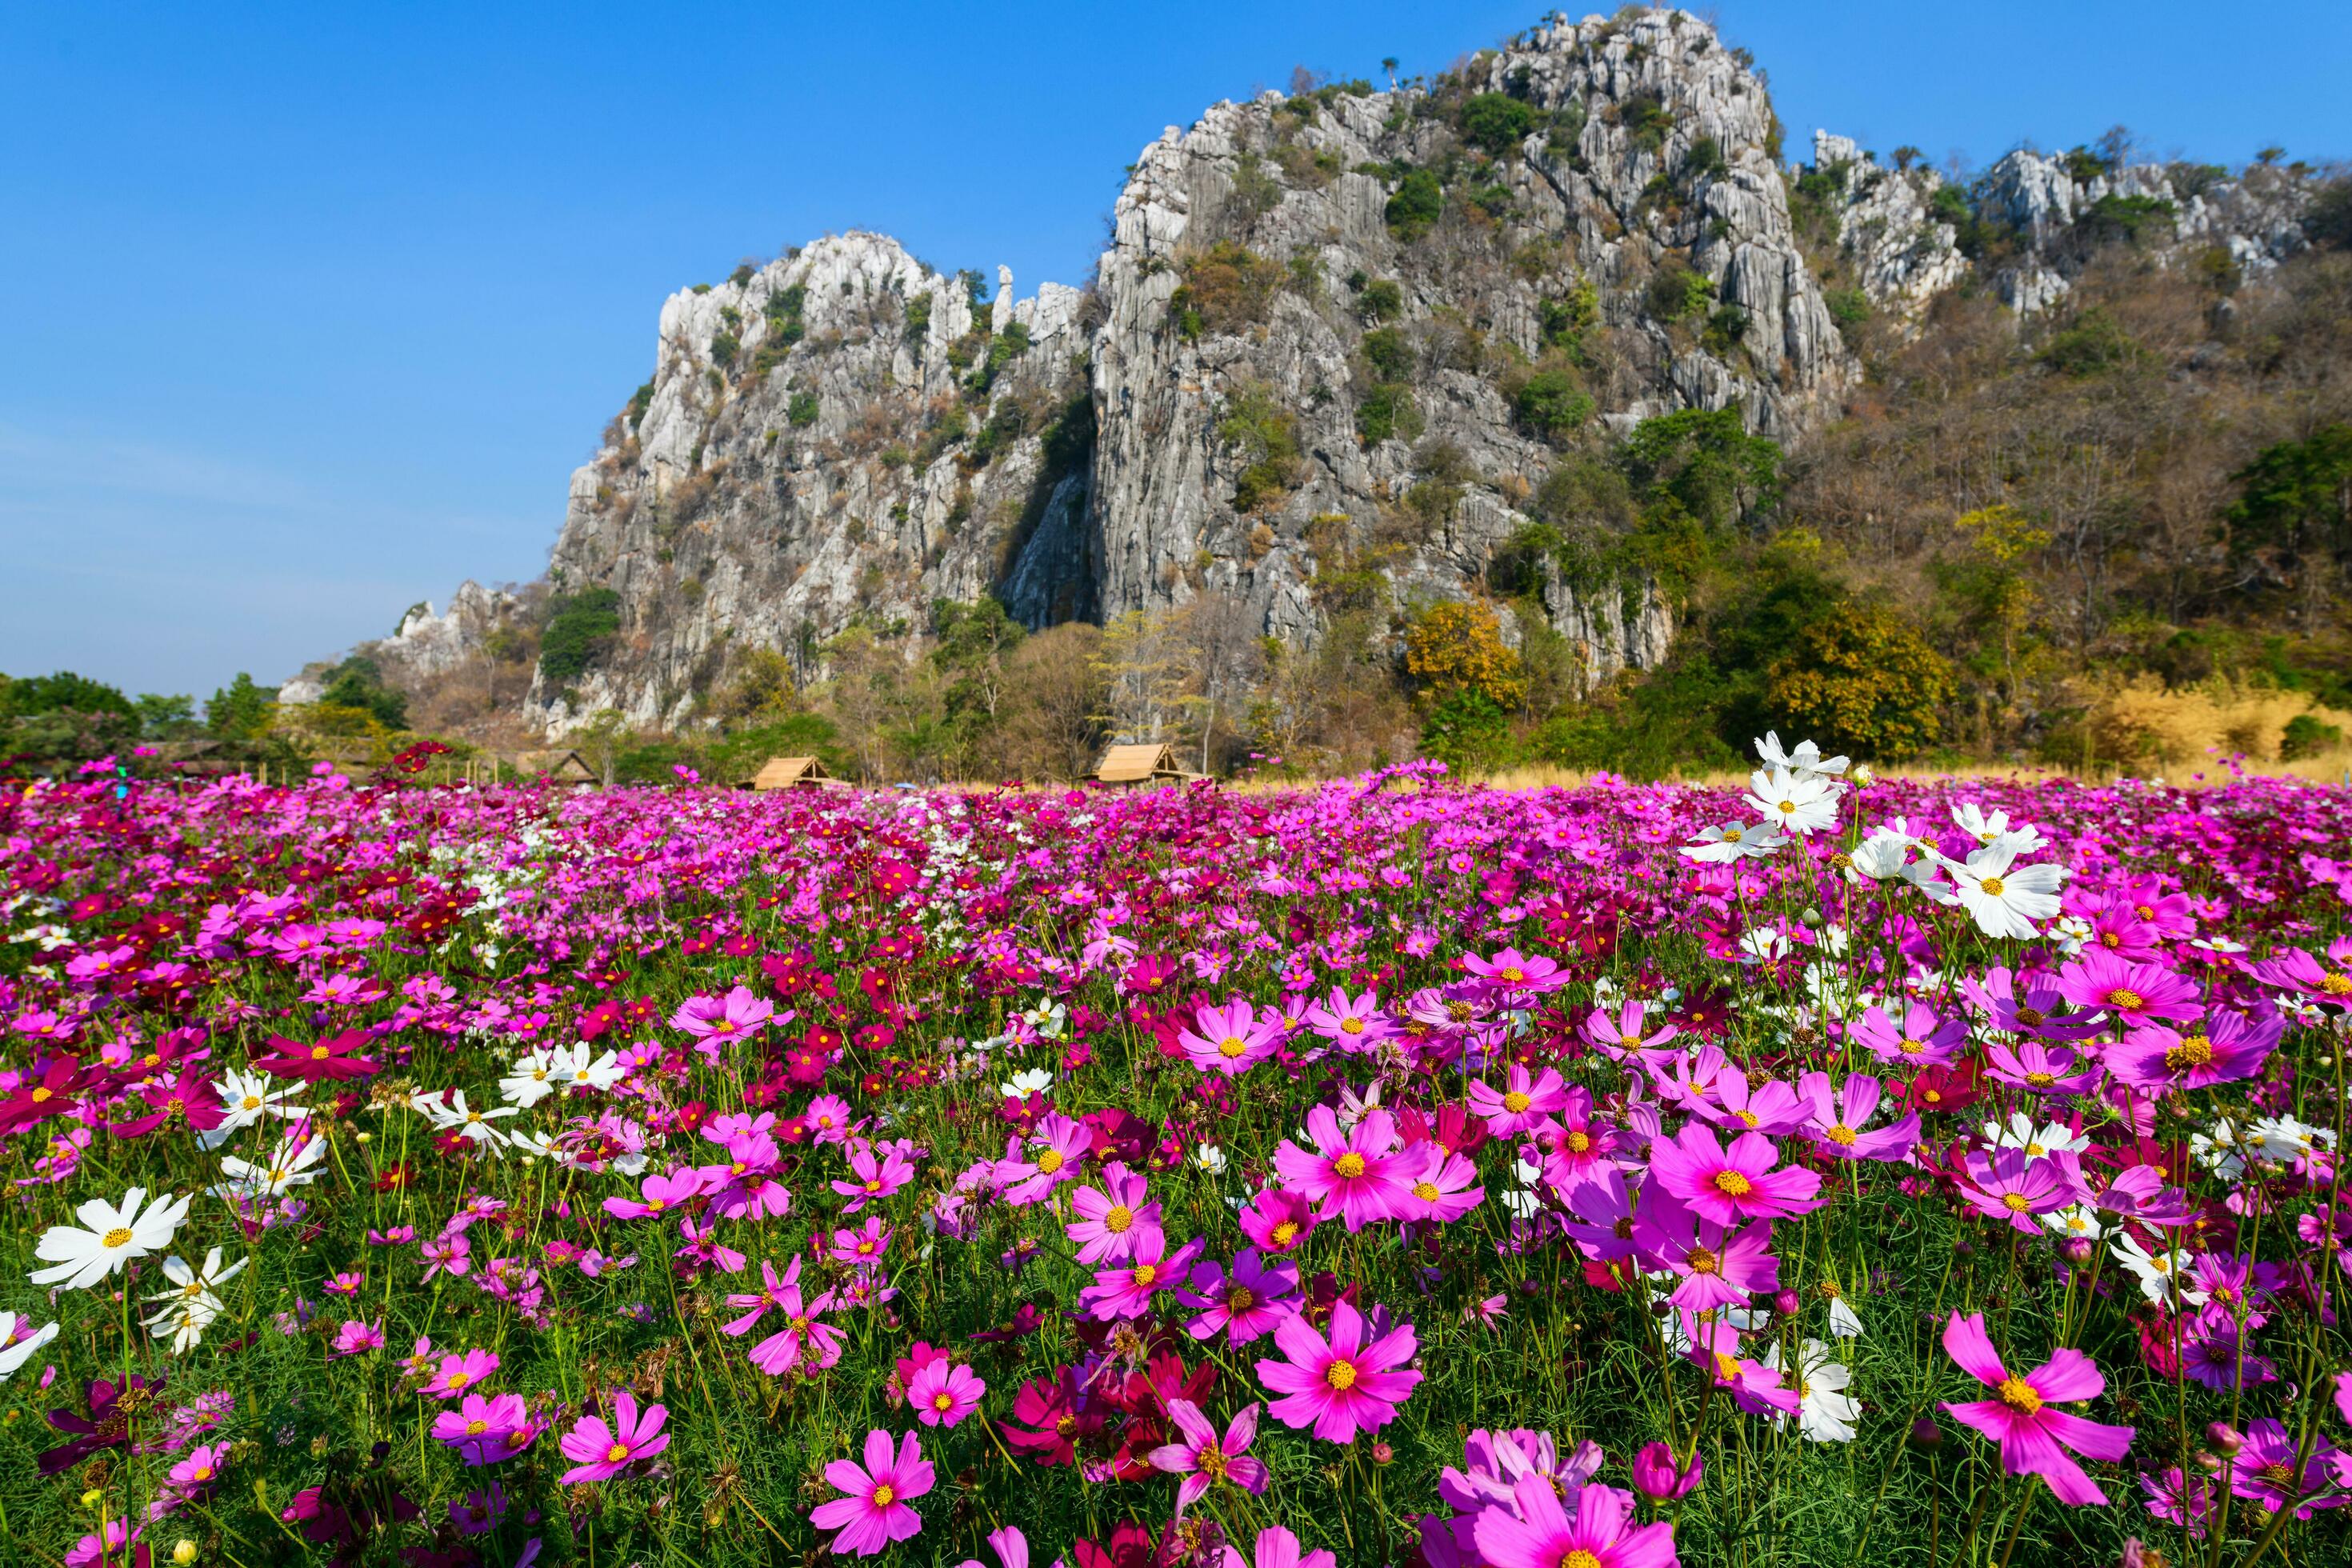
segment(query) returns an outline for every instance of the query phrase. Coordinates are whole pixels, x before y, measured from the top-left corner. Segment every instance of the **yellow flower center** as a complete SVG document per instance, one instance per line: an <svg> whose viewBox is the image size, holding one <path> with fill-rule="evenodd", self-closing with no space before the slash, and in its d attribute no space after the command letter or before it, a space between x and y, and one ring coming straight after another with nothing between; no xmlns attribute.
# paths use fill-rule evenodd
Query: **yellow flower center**
<svg viewBox="0 0 2352 1568"><path fill-rule="evenodd" d="M606 1458L607 1463L622 1463L628 1459L630 1451L626 1445L615 1441L608 1449Z"/></svg>
<svg viewBox="0 0 2352 1568"><path fill-rule="evenodd" d="M1102 1222L1105 1229L1114 1234L1125 1234L1134 1223L1133 1212L1125 1205L1115 1205L1106 1213Z"/></svg>
<svg viewBox="0 0 2352 1568"><path fill-rule="evenodd" d="M1999 877L1990 877L1979 879L1979 887L1982 891L1990 896L2000 897L2004 889L2004 885Z"/></svg>
<svg viewBox="0 0 2352 1568"><path fill-rule="evenodd" d="M447 1386L452 1389L459 1389L467 1385L470 1380L468 1374L462 1371L455 1371L448 1374Z"/></svg>
<svg viewBox="0 0 2352 1568"><path fill-rule="evenodd" d="M1133 1282L1139 1287L1149 1287L1157 1277L1156 1266L1150 1263L1139 1263L1133 1268Z"/></svg>
<svg viewBox="0 0 2352 1568"><path fill-rule="evenodd" d="M1227 1035L1218 1042L1217 1050L1220 1055L1227 1059L1236 1058L1244 1054L1247 1048L1246 1042L1238 1036Z"/></svg>
<svg viewBox="0 0 2352 1568"><path fill-rule="evenodd" d="M1425 1179L1415 1184L1412 1189L1414 1195L1422 1201L1433 1203L1442 1195L1441 1191L1434 1184Z"/></svg>
<svg viewBox="0 0 2352 1568"><path fill-rule="evenodd" d="M1581 1130L1570 1130L1561 1140L1562 1146L1570 1152L1580 1154L1589 1152L1591 1147L1591 1138Z"/></svg>
<svg viewBox="0 0 2352 1568"><path fill-rule="evenodd" d="M2023 1213L2031 1206L2031 1201L2025 1194L2018 1193L2010 1193L2002 1195L2003 1205L2013 1213Z"/></svg>
<svg viewBox="0 0 2352 1568"><path fill-rule="evenodd" d="M1830 1142L1843 1146L1850 1146L1857 1142L1858 1133L1853 1129L1842 1123L1830 1128L1824 1135Z"/></svg>
<svg viewBox="0 0 2352 1568"><path fill-rule="evenodd" d="M486 1432L488 1425L486 1420L477 1419L468 1423L465 1428L467 1436L477 1436Z"/></svg>
<svg viewBox="0 0 2352 1568"><path fill-rule="evenodd" d="M1716 1275L1720 1272L1720 1261L1716 1253L1705 1247L1694 1247L1686 1257L1686 1265L1693 1274Z"/></svg>
<svg viewBox="0 0 2352 1568"><path fill-rule="evenodd" d="M1911 1037L1905 1037L1899 1043L1898 1049L1901 1054L1916 1055L1924 1053L1927 1048L1926 1042Z"/></svg>
<svg viewBox="0 0 2352 1568"><path fill-rule="evenodd" d="M31 1092L30 1098L35 1104L44 1103L53 1097L53 1091L45 1085L36 1087Z"/></svg>
<svg viewBox="0 0 2352 1568"><path fill-rule="evenodd" d="M1360 1153L1350 1151L1335 1159L1332 1165L1334 1173L1343 1178L1353 1179L1362 1176L1366 1169L1366 1162Z"/></svg>
<svg viewBox="0 0 2352 1568"><path fill-rule="evenodd" d="M935 1411L944 1413L952 1409L955 1402L952 1396L945 1392L940 1392L933 1396L932 1406Z"/></svg>
<svg viewBox="0 0 2352 1568"><path fill-rule="evenodd" d="M1591 1551L1581 1548L1575 1548L1569 1551L1560 1558L1558 1568L1602 1568L1601 1560Z"/></svg>
<svg viewBox="0 0 2352 1568"><path fill-rule="evenodd" d="M1747 1196L1754 1188L1748 1177L1740 1172L1727 1170L1717 1173L1712 1180L1712 1184L1719 1193L1731 1197Z"/></svg>
<svg viewBox="0 0 2352 1568"><path fill-rule="evenodd" d="M1361 1019L1350 1017L1342 1021L1340 1026L1342 1032L1352 1036L1363 1034L1365 1026Z"/></svg>
<svg viewBox="0 0 2352 1568"><path fill-rule="evenodd" d="M1225 1300L1226 1308L1230 1313L1238 1313L1250 1310L1255 1304L1254 1292L1244 1286L1235 1285L1228 1290Z"/></svg>
<svg viewBox="0 0 2352 1568"><path fill-rule="evenodd" d="M2023 1379L2012 1377L2004 1380L1997 1386L1996 1394L2000 1402L2021 1415L2031 1415L2039 1411L2043 1402L2037 1391Z"/></svg>
<svg viewBox="0 0 2352 1568"><path fill-rule="evenodd" d="M2127 1011L2137 1010L2145 1005L2145 999L2138 994L2126 988L2118 988L2107 994L2106 1002L2112 1006L2119 1010Z"/></svg>
<svg viewBox="0 0 2352 1568"><path fill-rule="evenodd" d="M1508 982L1515 983L1522 982L1526 977L1523 970L1517 966L1509 966L1498 972L1501 978Z"/></svg>
<svg viewBox="0 0 2352 1568"><path fill-rule="evenodd" d="M325 1045L321 1044L313 1047L310 1052L310 1060L322 1060L327 1058L332 1054Z"/></svg>
<svg viewBox="0 0 2352 1568"><path fill-rule="evenodd" d="M247 1110L253 1110L260 1109L264 1103L259 1097L248 1094L240 1101L240 1109Z"/></svg>
<svg viewBox="0 0 2352 1568"><path fill-rule="evenodd" d="M1717 1377L1727 1383L1737 1383L1742 1374L1739 1363L1734 1356L1725 1352L1717 1352L1713 1356Z"/></svg>
<svg viewBox="0 0 2352 1568"><path fill-rule="evenodd" d="M1334 1390L1346 1391L1354 1385L1358 1376L1357 1369L1349 1361L1336 1359L1327 1369L1325 1375L1326 1384Z"/></svg>
<svg viewBox="0 0 2352 1568"><path fill-rule="evenodd" d="M1299 1226L1294 1222L1286 1221L1277 1225L1271 1233L1274 1243L1278 1247L1286 1247L1297 1237Z"/></svg>
<svg viewBox="0 0 2352 1568"><path fill-rule="evenodd" d="M2046 1071L2030 1071L2025 1076L2027 1083L2036 1087L2046 1087L2055 1082L2055 1076Z"/></svg>
<svg viewBox="0 0 2352 1568"><path fill-rule="evenodd" d="M1060 1150L1050 1147L1040 1152L1035 1162L1036 1168L1042 1173L1051 1174L1059 1171L1066 1162Z"/></svg>
<svg viewBox="0 0 2352 1568"><path fill-rule="evenodd" d="M2320 984L2320 989L2328 994L2340 996L2352 994L2352 975L2330 973L2325 976Z"/></svg>
<svg viewBox="0 0 2352 1568"><path fill-rule="evenodd" d="M2214 1060L2215 1053L2210 1037L2200 1034L2186 1037L2178 1045L2167 1050L2164 1058L2168 1069L2177 1071L2183 1068L2208 1066Z"/></svg>
<svg viewBox="0 0 2352 1568"><path fill-rule="evenodd" d="M1795 802L1788 800L1783 800L1776 804L1782 814L1792 814L1796 808Z"/></svg>
<svg viewBox="0 0 2352 1568"><path fill-rule="evenodd" d="M134 1237L131 1228L117 1226L106 1232L101 1239L104 1247L110 1249L120 1248L130 1244Z"/></svg>
<svg viewBox="0 0 2352 1568"><path fill-rule="evenodd" d="M1516 1115L1525 1112L1532 1103L1531 1096L1524 1092L1514 1090L1504 1095L1502 1102L1507 1112Z"/></svg>

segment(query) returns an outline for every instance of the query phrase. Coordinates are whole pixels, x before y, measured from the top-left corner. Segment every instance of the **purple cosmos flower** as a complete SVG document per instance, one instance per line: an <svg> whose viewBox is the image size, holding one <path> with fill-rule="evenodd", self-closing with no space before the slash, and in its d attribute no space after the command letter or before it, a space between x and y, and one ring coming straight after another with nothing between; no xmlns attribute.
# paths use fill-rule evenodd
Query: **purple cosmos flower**
<svg viewBox="0 0 2352 1568"><path fill-rule="evenodd" d="M1773 1169L1779 1152L1766 1135L1744 1131L1727 1150L1706 1126L1695 1123L1686 1125L1676 1139L1657 1141L1653 1146L1651 1173L1662 1188L1698 1214L1728 1226L1749 1218L1792 1217L1819 1207L1820 1174L1799 1168Z"/></svg>
<svg viewBox="0 0 2352 1568"><path fill-rule="evenodd" d="M1270 1403L1269 1412L1293 1428L1311 1427L1317 1436L1337 1443L1350 1442L1360 1430L1374 1430L1389 1422L1423 1374L1407 1367L1418 1349L1414 1331L1408 1322L1368 1341L1366 1319L1343 1300L1333 1306L1328 1340L1296 1313L1275 1328L1275 1342L1286 1360L1260 1359L1255 1373L1267 1388L1285 1396Z"/></svg>
<svg viewBox="0 0 2352 1568"><path fill-rule="evenodd" d="M632 1463L656 1456L667 1448L670 1437L663 1428L668 1416L665 1406L656 1403L641 1414L634 1394L623 1389L614 1394L612 1422L584 1415L560 1440L561 1452L576 1463L557 1479L563 1485L604 1479L621 1474Z"/></svg>
<svg viewBox="0 0 2352 1568"><path fill-rule="evenodd" d="M1768 1221L1734 1228L1695 1213L1661 1193L1644 1197L1633 1226L1632 1242L1648 1262L1672 1270L1680 1279L1669 1299L1675 1305L1702 1311L1744 1304L1752 1294L1779 1289L1778 1260L1770 1255L1771 1224Z"/></svg>
<svg viewBox="0 0 2352 1568"><path fill-rule="evenodd" d="M1518 1482L1515 1490L1516 1510L1495 1506L1480 1511L1474 1528L1477 1552L1492 1568L1670 1568L1676 1562L1671 1524L1663 1521L1643 1525L1631 1523L1634 1506L1631 1495L1611 1487L1587 1484L1574 1493L1572 1517L1548 1480L1528 1476Z"/></svg>
<svg viewBox="0 0 2352 1568"><path fill-rule="evenodd" d="M909 1502L931 1489L936 1476L932 1464L922 1456L918 1436L909 1431L895 1452L890 1434L878 1428L868 1431L864 1446L864 1467L845 1458L825 1466L825 1479L845 1496L818 1505L808 1517L817 1529L836 1531L830 1548L836 1554L875 1555L920 1532L922 1521Z"/></svg>
<svg viewBox="0 0 2352 1568"><path fill-rule="evenodd" d="M1332 1109L1318 1104L1308 1111L1305 1128L1317 1147L1311 1154L1286 1138L1277 1148L1274 1163L1286 1187L1316 1201L1322 1217L1340 1217L1352 1233L1370 1222L1396 1215L1412 1188L1407 1162L1396 1153L1394 1122L1385 1110L1370 1110L1353 1128L1343 1131Z"/></svg>
<svg viewBox="0 0 2352 1568"><path fill-rule="evenodd" d="M1236 1415L1221 1440L1208 1417L1189 1399L1171 1398L1166 1406L1181 1439L1151 1450L1149 1461L1162 1471L1185 1477L1178 1489L1176 1508L1179 1514L1207 1493L1213 1484L1226 1480L1253 1493L1264 1493L1269 1478L1265 1464L1245 1453L1255 1435L1258 1406L1254 1401Z"/></svg>
<svg viewBox="0 0 2352 1568"><path fill-rule="evenodd" d="M1254 1248L1243 1248L1235 1257L1230 1275L1213 1260L1204 1260L1192 1267L1186 1287L1178 1290L1179 1302L1202 1310L1186 1327L1193 1338L1205 1341L1223 1331L1232 1345L1246 1344L1273 1331L1283 1319L1296 1311L1297 1272L1294 1266L1279 1259L1267 1261Z"/></svg>
<svg viewBox="0 0 2352 1568"><path fill-rule="evenodd" d="M1161 1205L1148 1202L1146 1179L1130 1172L1125 1163L1114 1161L1105 1166L1103 1190L1083 1186L1071 1195L1072 1206L1080 1217L1065 1227L1069 1239L1079 1247L1076 1258L1081 1263L1118 1262L1131 1257L1141 1236L1160 1230Z"/></svg>
<svg viewBox="0 0 2352 1568"><path fill-rule="evenodd" d="M1943 1337L1944 1347L1962 1370L1996 1391L1994 1399L1942 1406L1958 1419L1999 1443L2003 1468L2011 1475L2041 1474L2059 1500L2076 1506L2106 1503L2107 1497L2065 1450L2096 1459L2119 1460L2126 1454L2135 1433L2132 1427L2099 1424L2055 1408L2062 1402L2087 1401L2102 1394L2105 1381L2090 1358L2071 1348L2058 1348L2042 1366L2021 1377L2011 1375L1989 1341L1982 1315L1952 1313Z"/></svg>

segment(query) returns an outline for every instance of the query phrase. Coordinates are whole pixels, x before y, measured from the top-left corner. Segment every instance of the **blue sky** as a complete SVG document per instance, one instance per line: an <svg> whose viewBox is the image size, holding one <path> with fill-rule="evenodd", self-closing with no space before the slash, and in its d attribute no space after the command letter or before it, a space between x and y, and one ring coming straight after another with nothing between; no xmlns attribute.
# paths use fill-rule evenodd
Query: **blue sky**
<svg viewBox="0 0 2352 1568"><path fill-rule="evenodd" d="M0 671L69 668L134 689L205 693L243 668L268 680L390 626L419 597L442 602L459 580L534 576L560 522L567 474L651 364L656 312L667 293L833 229L881 228L940 268L1012 266L1021 289L1087 276L1126 163L1166 125L1309 68L1373 76L1383 55L1428 71L1532 23L1530 4L994 5L147 5L16 0L0 16ZM1981 164L2021 140L2067 146L2123 121L2157 151L2235 163L2269 141L2312 160L2351 154L2339 72L2352 51L2352 7L2284 0L2245 25L2210 4L1883 4L1739 0L1717 13L1726 37L1754 49L1797 150L1816 125Z"/></svg>

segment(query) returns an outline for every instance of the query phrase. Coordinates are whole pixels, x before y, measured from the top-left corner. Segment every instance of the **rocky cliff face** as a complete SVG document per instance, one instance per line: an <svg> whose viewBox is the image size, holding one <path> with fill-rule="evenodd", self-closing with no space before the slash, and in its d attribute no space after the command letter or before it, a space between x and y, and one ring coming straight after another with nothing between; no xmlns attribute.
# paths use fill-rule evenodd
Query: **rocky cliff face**
<svg viewBox="0 0 2352 1568"><path fill-rule="evenodd" d="M1793 446L1832 414L1859 374L1821 279L1847 279L1869 306L1910 323L1943 291L1982 280L2022 312L2063 298L2097 226L2121 222L2175 258L2217 250L2252 273L2301 244L2302 185L2258 170L2237 181L2169 165L2085 172L2079 159L2012 153L1965 193L1926 168L1884 166L1846 138L1817 136L1811 167L1782 167L1781 132L1759 77L1696 17L1657 10L1547 24L1437 79L1379 92L1364 82L1223 104L1145 147L1116 205L1113 237L1087 290L940 275L881 235L845 233L666 301L653 374L573 479L548 590L617 622L581 668L541 669L526 716L553 734L607 707L639 723L682 723L746 649L778 648L813 677L829 639L859 626L886 637L923 630L932 602L995 596L1031 626L1229 599L1265 635L1310 643L1348 615L1352 635L1387 636L1413 604L1480 593L1489 563L1524 529L1563 447L1675 409L1735 409L1747 427ZM1550 574L1525 599L1576 645L1591 679L1657 662L1673 635L1671 608L1646 581L1564 586Z"/></svg>

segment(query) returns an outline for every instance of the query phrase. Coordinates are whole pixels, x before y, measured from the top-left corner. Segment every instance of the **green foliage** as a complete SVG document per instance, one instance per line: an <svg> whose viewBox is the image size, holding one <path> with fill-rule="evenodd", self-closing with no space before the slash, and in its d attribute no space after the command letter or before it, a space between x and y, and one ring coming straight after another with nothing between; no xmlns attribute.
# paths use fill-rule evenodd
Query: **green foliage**
<svg viewBox="0 0 2352 1568"><path fill-rule="evenodd" d="M1444 191L1437 174L1427 169L1415 168L1406 173L1384 206L1384 219L1393 237L1402 243L1412 243L1434 226L1444 209Z"/></svg>
<svg viewBox="0 0 2352 1568"><path fill-rule="evenodd" d="M1271 388L1261 383L1245 384L1230 396L1216 428L1221 439L1240 451L1244 467L1237 478L1233 504L1244 513L1269 510L1295 487L1301 460L1296 417L1279 404Z"/></svg>
<svg viewBox="0 0 2352 1568"><path fill-rule="evenodd" d="M0 680L0 718L21 718L53 712L109 713L126 718L137 718L137 708L121 689L66 670L50 675Z"/></svg>
<svg viewBox="0 0 2352 1568"><path fill-rule="evenodd" d="M1701 335L1702 343L1711 353L1720 357L1728 355L1743 344L1749 323L1748 313L1738 304L1723 303L1710 311Z"/></svg>
<svg viewBox="0 0 2352 1568"><path fill-rule="evenodd" d="M354 710L367 713L386 730L395 731L406 728L406 694L384 685L377 661L364 655L352 655L326 675L319 702L328 707Z"/></svg>
<svg viewBox="0 0 2352 1568"><path fill-rule="evenodd" d="M1646 500L1671 498L1704 528L1717 529L1769 510L1778 500L1780 486L1779 446L1768 438L1748 435L1737 409L1691 410L1644 419L1626 442L1620 456L1630 481Z"/></svg>
<svg viewBox="0 0 2352 1568"><path fill-rule="evenodd" d="M1490 92L1475 95L1465 100L1456 113L1456 122L1465 141L1473 145L1498 156L1516 150L1534 130L1540 116L1532 105L1504 93Z"/></svg>
<svg viewBox="0 0 2352 1568"><path fill-rule="evenodd" d="M1634 148L1654 154L1661 152L1674 123L1674 117L1655 93L1641 92L1627 99L1621 111L1621 122Z"/></svg>
<svg viewBox="0 0 2352 1568"><path fill-rule="evenodd" d="M805 427L815 423L820 416L820 403L817 394L808 389L793 393L787 405L787 420L793 427Z"/></svg>
<svg viewBox="0 0 2352 1568"><path fill-rule="evenodd" d="M1564 370L1546 370L1529 378L1514 398L1514 414L1519 425L1532 434L1554 442L1562 441L1585 426L1596 410L1593 398L1586 392L1573 373Z"/></svg>
<svg viewBox="0 0 2352 1568"><path fill-rule="evenodd" d="M547 607L548 617L541 637L539 669L544 679L556 688L568 687L607 652L620 626L620 596L614 589L599 586L550 598Z"/></svg>
<svg viewBox="0 0 2352 1568"><path fill-rule="evenodd" d="M1283 185L1265 167L1263 160L1255 152L1244 152L1237 156L1232 178L1234 201L1245 220L1253 220L1269 212L1281 202L1283 195Z"/></svg>
<svg viewBox="0 0 2352 1568"><path fill-rule="evenodd" d="M904 310L903 341L919 349L926 342L933 310L933 296L929 290L908 301Z"/></svg>
<svg viewBox="0 0 2352 1568"><path fill-rule="evenodd" d="M2343 742L2343 730L2307 713L2294 716L2284 724L2279 750L2281 760L2294 761L2319 754L2338 748Z"/></svg>
<svg viewBox="0 0 2352 1568"><path fill-rule="evenodd" d="M1387 383L1410 380L1414 363L1413 346L1402 329L1386 327L1366 333L1360 347L1377 379Z"/></svg>
<svg viewBox="0 0 2352 1568"><path fill-rule="evenodd" d="M1360 439L1367 447L1391 438L1412 439L1418 436L1423 425L1409 386L1399 383L1380 383L1370 388L1358 406L1355 424Z"/></svg>
<svg viewBox="0 0 2352 1568"><path fill-rule="evenodd" d="M2242 559L2257 551L2273 550L2295 559L2316 548L2352 555L2352 424L2328 424L2305 440L2279 443L2263 449L2253 460L2231 475L2242 494L2224 512L2232 556Z"/></svg>
<svg viewBox="0 0 2352 1568"><path fill-rule="evenodd" d="M1401 287L1395 280L1374 279L1364 282L1359 289L1358 309L1360 316L1367 322L1383 323L1396 321L1402 314L1403 303Z"/></svg>
<svg viewBox="0 0 2352 1568"><path fill-rule="evenodd" d="M2071 179L2079 182L2088 182L2101 178L2110 172L2109 161L2084 146L2077 146L2064 155L2063 163Z"/></svg>
<svg viewBox="0 0 2352 1568"><path fill-rule="evenodd" d="M1567 347L1575 352L1581 349L1583 336L1599 320L1599 297L1597 288L1588 280L1581 280L1560 299L1541 300L1539 304L1540 341L1543 348Z"/></svg>
<svg viewBox="0 0 2352 1568"><path fill-rule="evenodd" d="M740 348L740 339L732 332L722 331L713 335L710 350L712 361L722 370L731 369Z"/></svg>
<svg viewBox="0 0 2352 1568"><path fill-rule="evenodd" d="M2147 238L2161 238L2169 235L2177 208L2171 201L2147 195L2124 195L2109 193L2090 205L2077 220L2082 231L2095 242L2123 240L2136 245Z"/></svg>
<svg viewBox="0 0 2352 1568"><path fill-rule="evenodd" d="M2075 378L2093 376L2130 365L2143 357L2143 351L2108 310L2099 305L2082 310L2068 326L2052 335L2036 356L2040 363L2061 374Z"/></svg>
<svg viewBox="0 0 2352 1568"><path fill-rule="evenodd" d="M625 416L627 423L633 429L641 423L655 395L655 384L652 380L641 384L631 396Z"/></svg>
<svg viewBox="0 0 2352 1568"><path fill-rule="evenodd" d="M1870 758L1897 760L1914 756L1934 745L1941 734L1941 710L1956 690L1951 668L1908 620L1883 603L1847 599L1807 624L1770 668L1767 702L1782 722L1830 747Z"/></svg>
<svg viewBox="0 0 2352 1568"><path fill-rule="evenodd" d="M990 339L986 353L967 381L967 387L975 394L986 395L1004 368L1029 349L1032 341L1028 328L1019 321L1011 321L1003 332L995 334Z"/></svg>
<svg viewBox="0 0 2352 1568"><path fill-rule="evenodd" d="M257 685L247 673L240 672L226 688L216 689L205 705L204 718L205 729L215 738L231 741L246 741L258 738L269 730L277 704L276 691Z"/></svg>
<svg viewBox="0 0 2352 1568"><path fill-rule="evenodd" d="M806 285L795 284L770 294L761 307L767 331L753 357L753 373L763 375L783 362L792 348L805 337Z"/></svg>
<svg viewBox="0 0 2352 1568"><path fill-rule="evenodd" d="M1193 341L1207 333L1230 333L1264 320L1270 302L1286 276L1281 265L1232 241L1220 240L1207 251L1187 260L1182 267L1183 281L1170 298L1169 318L1181 336Z"/></svg>
<svg viewBox="0 0 2352 1568"><path fill-rule="evenodd" d="M1720 178L1727 172L1728 163L1719 144L1714 137L1703 136L1695 141L1686 153L1680 170L1681 177L1687 182L1704 178Z"/></svg>
<svg viewBox="0 0 2352 1568"><path fill-rule="evenodd" d="M1649 313L1659 321L1672 322L1706 310L1714 300L1714 287L1706 277L1691 269L1677 258L1671 258L1653 274L1644 290L1644 303Z"/></svg>
<svg viewBox="0 0 2352 1568"><path fill-rule="evenodd" d="M1824 304L1833 322L1851 348L1861 329L1870 321L1874 308L1866 292L1858 287L1845 287L1824 290Z"/></svg>
<svg viewBox="0 0 2352 1568"><path fill-rule="evenodd" d="M132 700L142 737L148 740L164 741L192 738L201 730L195 719L193 695L144 693Z"/></svg>

